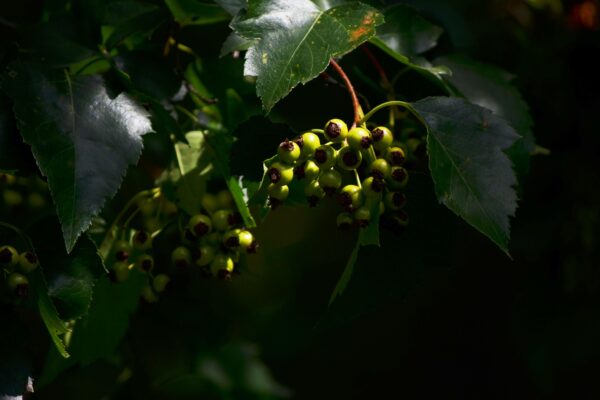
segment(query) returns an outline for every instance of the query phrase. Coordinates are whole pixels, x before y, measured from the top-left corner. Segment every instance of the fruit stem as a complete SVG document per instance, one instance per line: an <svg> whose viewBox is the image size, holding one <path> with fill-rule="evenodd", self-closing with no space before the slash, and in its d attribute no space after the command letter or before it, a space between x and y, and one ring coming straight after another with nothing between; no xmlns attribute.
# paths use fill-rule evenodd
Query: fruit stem
<svg viewBox="0 0 600 400"><path fill-rule="evenodd" d="M32 242L28 235L22 231L22 230L11 224L0 221L0 227L1 227L14 231L26 244L29 248L30 251L35 252L34 249Z"/></svg>
<svg viewBox="0 0 600 400"><path fill-rule="evenodd" d="M350 80L344 71L341 67L335 60L331 59L330 64L336 71L344 81L348 91L352 99L353 106L354 112L354 126L359 125L359 121L364 117L364 114L353 86Z"/></svg>
<svg viewBox="0 0 600 400"><path fill-rule="evenodd" d="M355 168L354 172L357 184L358 187L362 189L362 184L360 178L360 176L357 170Z"/></svg>
<svg viewBox="0 0 600 400"><path fill-rule="evenodd" d="M405 108L414 116L426 127L428 127L426 123L419 113L415 110L411 104L407 102L397 100L385 102L377 106L371 110L359 120L358 124L361 125L365 123L377 112L384 108L389 107L400 106Z"/></svg>

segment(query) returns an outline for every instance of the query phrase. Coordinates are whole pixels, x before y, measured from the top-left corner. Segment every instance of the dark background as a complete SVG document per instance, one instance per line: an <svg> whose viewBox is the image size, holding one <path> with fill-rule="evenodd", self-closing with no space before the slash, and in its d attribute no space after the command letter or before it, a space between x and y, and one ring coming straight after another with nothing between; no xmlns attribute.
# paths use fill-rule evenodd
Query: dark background
<svg viewBox="0 0 600 400"><path fill-rule="evenodd" d="M550 154L532 157L530 173L522 181L519 208L512 225L511 261L488 240L435 203L426 179L414 179L410 228L402 238L384 236L384 250L366 249L361 253L354 277L346 293L328 310L328 298L354 243L352 234L337 234L327 205L309 212L287 207L270 216L258 232L264 250L254 262L256 267L227 286L202 283L192 294L159 302L157 306L143 306L132 320L130 332L120 354L129 361L134 377L116 389L114 382L119 370L110 361L70 370L37 394L39 398L102 398L110 393L121 398L192 398L197 395L194 384L176 377L198 354L243 343L255 346L276 380L299 399L347 399L388 398L533 399L598 398L600 394L600 173L600 57L599 2L586 0L585 10L596 9L596 18L581 18L581 1L562 1L562 9L553 9L550 1L530 1L427 0L411 3L447 30L436 53L460 52L507 69L516 76L515 83L530 106L538 145L550 150ZM274 116L293 117L292 124L297 130L316 126L333 116L348 114L346 99L331 101L341 90L320 80L299 89L275 109ZM223 26L218 40L202 31L204 46L217 50L227 31ZM399 68L392 62L384 61L384 68Z"/></svg>

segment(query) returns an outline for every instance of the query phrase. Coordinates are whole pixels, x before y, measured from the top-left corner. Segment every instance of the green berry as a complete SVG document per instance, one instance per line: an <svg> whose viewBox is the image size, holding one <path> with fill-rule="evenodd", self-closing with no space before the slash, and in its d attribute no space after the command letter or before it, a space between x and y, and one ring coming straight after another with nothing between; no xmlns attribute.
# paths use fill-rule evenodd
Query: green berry
<svg viewBox="0 0 600 400"><path fill-rule="evenodd" d="M252 247L256 244L256 240L252 234L252 233L246 230L242 230L238 235L239 243L240 246L248 251L248 249L252 249Z"/></svg>
<svg viewBox="0 0 600 400"><path fill-rule="evenodd" d="M153 286L154 290L158 293L161 293L165 291L171 279L168 275L164 274L159 274L154 277L152 284L153 282Z"/></svg>
<svg viewBox="0 0 600 400"><path fill-rule="evenodd" d="M391 147L387 150L386 157L392 166L398 166L403 165L406 159L406 155L404 150L400 147Z"/></svg>
<svg viewBox="0 0 600 400"><path fill-rule="evenodd" d="M39 261L37 257L33 252L29 251L25 251L19 255L18 263L21 270L26 273L30 273L34 271L39 265Z"/></svg>
<svg viewBox="0 0 600 400"><path fill-rule="evenodd" d="M357 169L360 165L362 161L362 155L360 151L357 151L348 146L346 146L341 148L338 152L337 159L337 165L341 168L347 170L353 170Z"/></svg>
<svg viewBox="0 0 600 400"><path fill-rule="evenodd" d="M175 248L171 254L171 259L174 265L178 267L186 267L190 265L192 259L190 250L186 247L182 246L178 246L180 247Z"/></svg>
<svg viewBox="0 0 600 400"><path fill-rule="evenodd" d="M233 218L233 214L231 210L219 210L213 214L212 219L212 225L216 230L220 231L224 231L229 229L232 224Z"/></svg>
<svg viewBox="0 0 600 400"><path fill-rule="evenodd" d="M368 207L361 207L354 212L354 218L357 224L360 228L365 228L369 224L371 217L371 213Z"/></svg>
<svg viewBox="0 0 600 400"><path fill-rule="evenodd" d="M395 189L404 187L408 181L408 172L403 167L395 166L391 168L391 172L388 181L391 187Z"/></svg>
<svg viewBox="0 0 600 400"><path fill-rule="evenodd" d="M393 135L391 131L386 127L381 126L372 130L371 134L373 142L373 147L377 150L381 152L385 150L390 147L393 141Z"/></svg>
<svg viewBox="0 0 600 400"><path fill-rule="evenodd" d="M346 212L345 212L338 215L336 220L337 226L339 229L346 230L352 227L354 221L352 215Z"/></svg>
<svg viewBox="0 0 600 400"><path fill-rule="evenodd" d="M148 303L155 303L159 300L156 294L150 285L146 285L142 290L141 297Z"/></svg>
<svg viewBox="0 0 600 400"><path fill-rule="evenodd" d="M215 275L222 279L229 278L234 269L234 262L232 258L224 254L219 254L215 256L215 257L210 266L211 272Z"/></svg>
<svg viewBox="0 0 600 400"><path fill-rule="evenodd" d="M198 253L199 253L198 257L195 261L196 265L203 267L208 265L212 262L215 257L216 252L214 247L210 245L201 245L198 249Z"/></svg>
<svg viewBox="0 0 600 400"><path fill-rule="evenodd" d="M369 177L362 181L362 188L363 192L367 198L379 198L382 194L385 188L385 183L383 180L373 177Z"/></svg>
<svg viewBox="0 0 600 400"><path fill-rule="evenodd" d="M23 196L17 191L9 189L5 189L3 192L3 199L5 204L10 207L16 207L22 204L23 202Z"/></svg>
<svg viewBox="0 0 600 400"><path fill-rule="evenodd" d="M319 183L320 187L324 190L326 194L331 195L335 193L341 186L342 182L342 176L337 170L331 169L324 172L320 175L319 179Z"/></svg>
<svg viewBox="0 0 600 400"><path fill-rule="evenodd" d="M233 197L229 191L229 190L222 190L217 193L216 198L216 203L217 209L228 209L233 207L234 203Z"/></svg>
<svg viewBox="0 0 600 400"><path fill-rule="evenodd" d="M119 261L114 264L113 263L112 269L114 273L115 278L117 282L122 282L126 280L128 278L130 269L129 268L129 264L123 261Z"/></svg>
<svg viewBox="0 0 600 400"><path fill-rule="evenodd" d="M373 177L381 180L385 179L389 176L391 171L391 167L385 159L379 158L371 163L370 168L370 173Z"/></svg>
<svg viewBox="0 0 600 400"><path fill-rule="evenodd" d="M291 164L298 160L300 158L301 152L300 148L297 143L296 143L287 139L279 144L277 152L279 156L280 160L286 163Z"/></svg>
<svg viewBox="0 0 600 400"><path fill-rule="evenodd" d="M206 193L202 195L201 202L202 207L209 213L212 213L216 211L220 208L219 203L216 196L212 194L208 193Z"/></svg>
<svg viewBox="0 0 600 400"><path fill-rule="evenodd" d="M338 201L341 206L347 211L351 211L355 210L363 205L364 200L364 196L360 187L355 185L345 185L338 196Z"/></svg>
<svg viewBox="0 0 600 400"><path fill-rule="evenodd" d="M318 180L313 180L307 184L304 191L308 202L311 207L315 207L319 201L326 195L323 189L319 184Z"/></svg>
<svg viewBox="0 0 600 400"><path fill-rule="evenodd" d="M340 119L330 119L325 125L324 130L324 134L326 138L330 141L335 142L341 142L347 137L348 133L348 128L345 122Z"/></svg>
<svg viewBox="0 0 600 400"><path fill-rule="evenodd" d="M147 216L154 214L156 210L156 205L153 198L140 198L136 203L137 207L142 215Z"/></svg>
<svg viewBox="0 0 600 400"><path fill-rule="evenodd" d="M321 145L319 137L315 133L311 132L306 132L294 140L299 147L301 151L301 158L307 158L313 156L316 149Z"/></svg>
<svg viewBox="0 0 600 400"><path fill-rule="evenodd" d="M314 154L314 158L316 163L322 172L323 171L331 168L335 165L336 159L336 150L332 146L328 145L321 145L315 150Z"/></svg>
<svg viewBox="0 0 600 400"><path fill-rule="evenodd" d="M134 248L140 251L146 251L152 247L152 237L147 231L141 230L135 233L132 240Z"/></svg>
<svg viewBox="0 0 600 400"><path fill-rule="evenodd" d="M132 248L131 244L127 241L123 240L120 240L116 241L113 247L114 255L115 253L115 258L119 261L124 261L128 260L132 252Z"/></svg>
<svg viewBox="0 0 600 400"><path fill-rule="evenodd" d="M280 186L272 184L270 184L267 190L270 197L270 198L275 199L279 201L283 201L286 200L289 194L289 187L286 185Z"/></svg>
<svg viewBox="0 0 600 400"><path fill-rule="evenodd" d="M0 247L0 267L5 268L12 270L19 260L19 254L14 247L5 245L5 246Z"/></svg>
<svg viewBox="0 0 600 400"><path fill-rule="evenodd" d="M395 221L399 224L399 225L404 226L408 225L409 221L409 216L405 211L399 210L394 216Z"/></svg>
<svg viewBox="0 0 600 400"><path fill-rule="evenodd" d="M15 293L15 295L22 298L27 296L29 291L29 282L27 278L23 275L19 273L11 273L8 277L7 281L9 289Z"/></svg>
<svg viewBox="0 0 600 400"><path fill-rule="evenodd" d="M27 202L28 206L34 209L39 209L43 208L46 204L46 201L44 197L40 193L34 192L29 194L27 198Z"/></svg>
<svg viewBox="0 0 600 400"><path fill-rule="evenodd" d="M239 235L241 231L241 229L236 229L229 231L224 234L222 240L223 245L228 248L231 249L237 249L240 245Z"/></svg>
<svg viewBox="0 0 600 400"><path fill-rule="evenodd" d="M210 217L206 215L202 214L198 214L191 217L188 223L188 228L193 235L197 237L201 237L211 232L213 223Z"/></svg>
<svg viewBox="0 0 600 400"><path fill-rule="evenodd" d="M361 150L367 149L371 145L372 141L370 132L366 129L361 127L352 128L348 134L347 141L350 147L356 151Z"/></svg>
<svg viewBox="0 0 600 400"><path fill-rule="evenodd" d="M281 185L285 185L289 184L292 180L294 175L293 168L287 165L283 164L279 162L275 162L267 171L267 175L269 179L272 184Z"/></svg>
<svg viewBox="0 0 600 400"><path fill-rule="evenodd" d="M0 173L0 184L6 185L8 186L12 185L16 181L16 177L13 175L4 173Z"/></svg>
<svg viewBox="0 0 600 400"><path fill-rule="evenodd" d="M396 211L401 209L407 204L407 199L404 193L398 192L388 192L385 197L385 204L388 209Z"/></svg>
<svg viewBox="0 0 600 400"><path fill-rule="evenodd" d="M320 169L318 165L312 160L308 160L303 163L299 165L294 168L294 176L300 180L305 178L310 181L314 179L319 175Z"/></svg>
<svg viewBox="0 0 600 400"><path fill-rule="evenodd" d="M137 268L141 271L147 273L153 270L154 266L154 260L152 256L147 254L142 254L138 259L136 263Z"/></svg>

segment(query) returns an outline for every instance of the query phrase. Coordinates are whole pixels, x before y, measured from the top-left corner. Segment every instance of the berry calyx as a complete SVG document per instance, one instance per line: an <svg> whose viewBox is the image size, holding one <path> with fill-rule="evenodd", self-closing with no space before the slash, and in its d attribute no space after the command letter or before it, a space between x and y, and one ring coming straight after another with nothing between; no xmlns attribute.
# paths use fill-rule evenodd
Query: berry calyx
<svg viewBox="0 0 600 400"><path fill-rule="evenodd" d="M15 248L11 246L6 245L1 247L0 248L0 267L11 269L17 264L19 258L19 254Z"/></svg>
<svg viewBox="0 0 600 400"><path fill-rule="evenodd" d="M123 240L119 240L115 242L114 246L114 250L115 258L119 261L126 261L128 260L130 256L132 251L132 247L130 243L127 241Z"/></svg>
<svg viewBox="0 0 600 400"><path fill-rule="evenodd" d="M370 173L373 177L381 180L385 179L389 176L391 171L391 167L385 159L380 158L373 161L370 167Z"/></svg>
<svg viewBox="0 0 600 400"><path fill-rule="evenodd" d="M175 248L171 254L171 259L173 263L176 267L188 267L191 263L191 252L187 247L181 246L176 248Z"/></svg>
<svg viewBox="0 0 600 400"><path fill-rule="evenodd" d="M338 196L338 201L341 206L347 211L352 211L357 209L363 205L364 200L364 196L360 187L355 185L345 185Z"/></svg>
<svg viewBox="0 0 600 400"><path fill-rule="evenodd" d="M343 169L348 170L353 170L357 169L360 165L362 161L362 155L360 151L356 151L349 146L345 146L338 151L337 161L337 165Z"/></svg>
<svg viewBox="0 0 600 400"><path fill-rule="evenodd" d="M408 180L408 172L403 167L395 166L391 170L389 182L393 188L400 188L405 186Z"/></svg>
<svg viewBox="0 0 600 400"><path fill-rule="evenodd" d="M19 255L18 263L21 270L26 273L30 273L34 271L39 265L39 261L37 257L33 252L29 251L25 251Z"/></svg>
<svg viewBox="0 0 600 400"><path fill-rule="evenodd" d="M152 282L154 290L158 293L161 293L165 291L171 279L168 275L164 274L159 274L154 277L154 278Z"/></svg>
<svg viewBox="0 0 600 400"><path fill-rule="evenodd" d="M341 187L342 181L342 176L337 170L331 169L321 174L318 181L320 186L324 191L328 195L332 195Z"/></svg>
<svg viewBox="0 0 600 400"><path fill-rule="evenodd" d="M209 233L212 229L212 221L210 217L206 215L200 214L192 216L188 223L188 228L193 235L197 237L201 237Z"/></svg>
<svg viewBox="0 0 600 400"><path fill-rule="evenodd" d="M385 197L385 204L387 208L394 211L402 209L407 203L407 198L405 194L400 192L388 192Z"/></svg>
<svg viewBox="0 0 600 400"><path fill-rule="evenodd" d="M304 192L310 207L315 207L321 199L325 196L325 192L320 185L318 180L313 180L306 185Z"/></svg>
<svg viewBox="0 0 600 400"><path fill-rule="evenodd" d="M306 132L294 140L299 147L301 152L300 155L303 158L307 158L312 156L317 148L321 145L319 137L315 133L311 132Z"/></svg>
<svg viewBox="0 0 600 400"><path fill-rule="evenodd" d="M147 254L142 254L138 259L136 263L137 268L141 271L147 273L151 271L154 267L154 260L152 256Z"/></svg>
<svg viewBox="0 0 600 400"><path fill-rule="evenodd" d="M372 130L371 134L373 142L373 146L377 151L381 152L391 146L393 141L393 135L391 131L387 127L379 126Z"/></svg>
<svg viewBox="0 0 600 400"><path fill-rule="evenodd" d="M314 155L314 159L320 170L326 170L334 166L336 159L336 150L332 146L328 145L321 145L315 150Z"/></svg>
<svg viewBox="0 0 600 400"><path fill-rule="evenodd" d="M291 164L300 158L301 152L300 148L296 142L286 139L280 143L277 150L280 160L286 163Z"/></svg>
<svg viewBox="0 0 600 400"><path fill-rule="evenodd" d="M212 273L217 276L221 279L226 279L230 277L234 269L234 262L232 258L224 254L218 254L211 263L210 268Z"/></svg>
<svg viewBox="0 0 600 400"><path fill-rule="evenodd" d="M147 231L141 230L135 233L133 237L133 247L140 251L146 251L152 247L152 237Z"/></svg>
<svg viewBox="0 0 600 400"><path fill-rule="evenodd" d="M391 165L396 166L398 166L403 165L406 160L406 155L404 150L400 147L392 147L388 149L387 154L387 158Z"/></svg>
<svg viewBox="0 0 600 400"><path fill-rule="evenodd" d="M29 292L29 282L27 278L23 275L19 273L11 273L8 277L7 281L9 289L18 297L23 298L27 296Z"/></svg>
<svg viewBox="0 0 600 400"><path fill-rule="evenodd" d="M275 162L267 171L267 175L269 179L272 184L281 185L285 185L289 184L292 180L294 175L293 168L281 163Z"/></svg>
<svg viewBox="0 0 600 400"><path fill-rule="evenodd" d="M237 249L240 245L239 233L241 232L241 229L236 229L229 231L224 234L222 240L223 245L228 248L231 249Z"/></svg>
<svg viewBox="0 0 600 400"><path fill-rule="evenodd" d="M233 220L233 214L231 210L219 210L213 214L212 219L212 224L213 228L219 231L225 231L229 229L232 224Z"/></svg>
<svg viewBox="0 0 600 400"><path fill-rule="evenodd" d="M339 119L330 119L325 125L324 130L324 134L326 138L330 141L335 142L341 142L347 137L348 133L348 128L346 124L343 120Z"/></svg>
<svg viewBox="0 0 600 400"><path fill-rule="evenodd" d="M299 165L294 168L294 176L298 179L302 179L306 178L307 180L311 180L315 179L318 175L320 171L319 166L312 160L308 160L303 163Z"/></svg>
<svg viewBox="0 0 600 400"><path fill-rule="evenodd" d="M370 132L366 129L361 127L353 127L348 134L347 141L350 147L357 151L367 149L371 145L372 141Z"/></svg>

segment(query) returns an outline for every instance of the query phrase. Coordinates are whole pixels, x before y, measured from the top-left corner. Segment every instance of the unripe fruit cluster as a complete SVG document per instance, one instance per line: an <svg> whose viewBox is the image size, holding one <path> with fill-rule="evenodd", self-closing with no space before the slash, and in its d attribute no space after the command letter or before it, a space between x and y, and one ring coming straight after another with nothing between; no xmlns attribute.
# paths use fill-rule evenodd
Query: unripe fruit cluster
<svg viewBox="0 0 600 400"><path fill-rule="evenodd" d="M278 146L276 159L267 169L266 176L270 183L267 189L271 207L275 208L286 201L290 192L290 184L293 180L304 181L304 193L310 206L315 206L325 196L336 197L344 212L337 217L338 227L345 228L353 226L366 227L373 218L385 215L387 221L403 227L408 221L408 215L402 210L406 203L406 197L402 190L407 184L409 175L404 166L406 158L406 146L396 141L393 134L389 128L382 126L370 130L364 127L354 127L349 129L345 122L339 119L332 119L326 123L321 138L318 134L319 130L306 132L293 140L285 140ZM376 217L371 215L374 210L379 213Z"/></svg>
<svg viewBox="0 0 600 400"><path fill-rule="evenodd" d="M5 173L0 173L0 211L3 220L7 221L20 222L23 216L29 217L38 213L43 213L47 207L52 206L47 185L44 181L37 176L24 177Z"/></svg>
<svg viewBox="0 0 600 400"><path fill-rule="evenodd" d="M162 265L156 263L156 252L163 253L165 249L154 249L154 238L160 231L135 230L131 232L129 240L122 239L114 242L111 253L112 261L111 276L116 283L126 280L133 269L148 275L150 279L149 283L142 292L142 297L148 302L156 302L159 294L165 290L171 280L172 271L197 268L201 271L203 276L216 276L222 279L230 278L233 272L238 272L237 263L244 254L255 253L258 245L252 233L243 227L241 215L234 209L234 203L229 191L224 190L215 194L205 193L200 200L200 213L190 216L181 212L177 215L179 228L177 238L168 242L171 247L166 250L170 253L169 261Z"/></svg>
<svg viewBox="0 0 600 400"><path fill-rule="evenodd" d="M32 251L26 251L20 252L12 246L3 244L0 248L0 270L2 270L2 275L6 277L6 283L10 292L19 298L27 297L29 290L29 281L27 276L37 269L39 264L37 256Z"/></svg>

